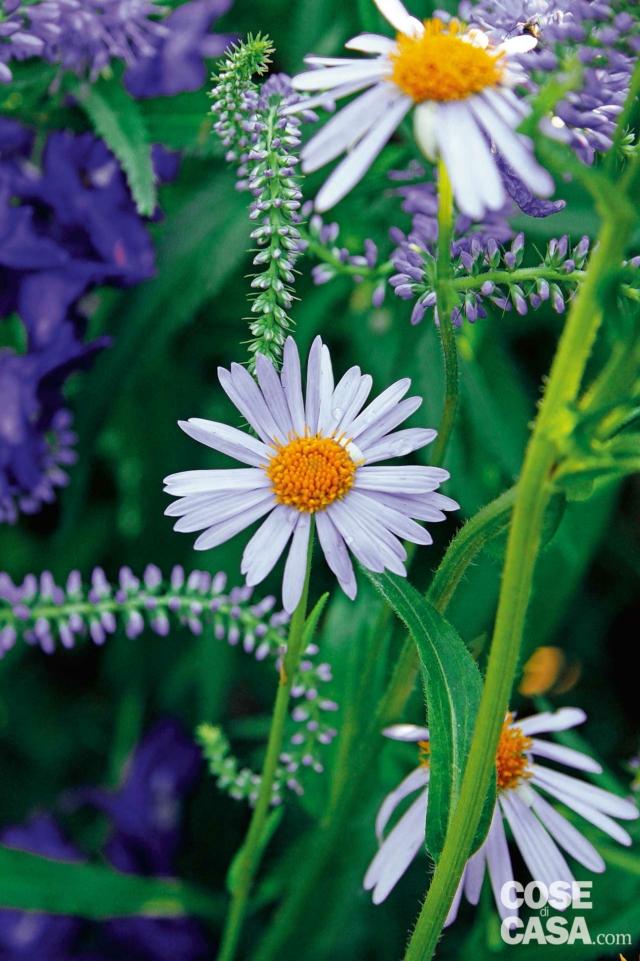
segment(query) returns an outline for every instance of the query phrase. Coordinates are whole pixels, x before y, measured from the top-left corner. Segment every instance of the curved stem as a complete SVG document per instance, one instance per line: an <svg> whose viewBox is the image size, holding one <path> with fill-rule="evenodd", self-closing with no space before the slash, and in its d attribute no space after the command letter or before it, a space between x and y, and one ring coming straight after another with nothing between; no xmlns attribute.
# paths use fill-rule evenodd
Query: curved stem
<svg viewBox="0 0 640 961"><path fill-rule="evenodd" d="M453 235L453 196L452 187L445 165L441 160L438 169L438 238L436 280L436 302L444 364L445 386L444 408L438 434L432 451L434 463L441 464L443 460L454 425L458 404L459 382L457 348L451 315L453 307L452 289L453 273L451 254L451 243Z"/></svg>
<svg viewBox="0 0 640 961"><path fill-rule="evenodd" d="M360 791L370 773L379 749L377 734L387 724L399 718L414 688L418 669L416 648L412 640L407 638L398 657L385 694L377 706L367 731L360 738L358 751L353 753L349 777L342 780L339 796L332 799L333 817L324 818L319 831L314 829L313 845L305 849L305 868L281 906L255 956L254 961L273 961L281 956L288 937L308 911L316 896L324 872L335 857L340 845L345 843L352 817L357 808ZM483 508L461 528L449 545L427 594L427 598L443 614L469 566L473 563L488 542L507 528L513 505L515 492L513 488Z"/></svg>
<svg viewBox="0 0 640 961"><path fill-rule="evenodd" d="M309 586L313 545L313 530L309 542L305 579L302 595L291 621L286 653L281 668L257 802L253 812L245 842L237 857L231 904L226 919L218 961L232 961L236 954L252 886L263 853L265 831L273 794L273 786L282 746L291 690L302 653Z"/></svg>
<svg viewBox="0 0 640 961"><path fill-rule="evenodd" d="M583 280L586 272L583 270L563 271L557 268L541 266L517 268L513 270L491 270L475 275L460 277L453 280L454 285L457 290L467 290L479 288L489 280L497 285L504 284L512 284L529 280L543 279L563 283L577 283Z"/></svg>
<svg viewBox="0 0 640 961"><path fill-rule="evenodd" d="M508 542L494 633L477 721L458 803L452 817L443 850L405 956L405 961L431 961L463 870L472 850L474 837L495 768L495 754L517 667L524 623L536 560L541 541L544 511L552 490L551 481L559 446L573 428L567 409L576 399L602 316L602 308L599 288L611 265L620 263L633 223L633 216L611 222L606 213L600 243L593 255L585 279L572 306L551 370L547 388L527 449L517 492Z"/></svg>

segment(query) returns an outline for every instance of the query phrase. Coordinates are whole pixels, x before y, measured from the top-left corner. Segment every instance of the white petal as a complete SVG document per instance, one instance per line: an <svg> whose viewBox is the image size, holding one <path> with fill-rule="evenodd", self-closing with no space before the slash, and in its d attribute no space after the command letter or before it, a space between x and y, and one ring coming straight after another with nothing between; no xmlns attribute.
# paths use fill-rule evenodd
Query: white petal
<svg viewBox="0 0 640 961"><path fill-rule="evenodd" d="M543 882L548 886L554 881L563 881L571 883L574 879L571 871L561 852L529 808L514 791L505 791L500 797L500 803L508 821L516 843L533 879Z"/></svg>
<svg viewBox="0 0 640 961"><path fill-rule="evenodd" d="M585 722L588 716L581 708L562 708L554 712L544 712L532 715L522 720L518 719L514 722L526 736L542 733L567 730Z"/></svg>
<svg viewBox="0 0 640 961"><path fill-rule="evenodd" d="M532 192L541 196L548 196L554 192L554 182L549 173L537 163L533 154L530 141L514 131L499 115L491 110L486 101L478 97L472 97L468 102L472 111L501 154L514 171Z"/></svg>
<svg viewBox="0 0 640 961"><path fill-rule="evenodd" d="M270 444L279 437L279 432L274 419L267 407L263 397L256 383L246 369L239 364L233 363L229 372L223 368L218 368L218 377L222 388L249 424L266 444Z"/></svg>
<svg viewBox="0 0 640 961"><path fill-rule="evenodd" d="M594 773L601 773L602 767L596 760L585 754L565 746L535 738L533 740L531 751L533 755L547 758L583 771Z"/></svg>
<svg viewBox="0 0 640 961"><path fill-rule="evenodd" d="M279 377L271 361L265 355L258 353L256 360L256 375L266 403L277 425L281 436L287 438L291 435L293 427L288 405Z"/></svg>
<svg viewBox="0 0 640 961"><path fill-rule="evenodd" d="M423 402L421 397L415 396L406 399L396 404L357 437L357 443L363 451L394 429L410 417L419 409Z"/></svg>
<svg viewBox="0 0 640 961"><path fill-rule="evenodd" d="M605 862L590 842L561 814L557 811L535 791L531 791L533 798L533 809L547 829L561 846L580 863L587 868L597 873L605 871Z"/></svg>
<svg viewBox="0 0 640 961"><path fill-rule="evenodd" d="M336 577L342 589L349 598L353 600L356 596L357 586L352 564L346 547L342 537L325 511L321 511L316 514L316 524L319 540L326 562Z"/></svg>
<svg viewBox="0 0 640 961"><path fill-rule="evenodd" d="M312 436L317 432L318 418L320 407L320 395L322 360L322 340L318 335L313 342L309 354L307 364L306 398L305 403L305 414L306 424Z"/></svg>
<svg viewBox="0 0 640 961"><path fill-rule="evenodd" d="M370 490L394 493L419 494L433 491L450 476L443 468L416 466L412 465L400 467L389 466L377 467L363 467L357 470L354 483L354 489Z"/></svg>
<svg viewBox="0 0 640 961"><path fill-rule="evenodd" d="M319 405L317 424L317 432L323 434L329 433L329 426L333 420L332 413L332 401L334 389L334 378L329 350L327 346L323 344L321 353L320 368Z"/></svg>
<svg viewBox="0 0 640 961"><path fill-rule="evenodd" d="M420 37L424 31L424 25L416 18L410 15L400 0L374 0L379 11L391 25L398 31L409 36Z"/></svg>
<svg viewBox="0 0 640 961"><path fill-rule="evenodd" d="M465 896L471 905L477 905L479 900L485 873L486 859L486 851L484 843L479 850L474 854L468 863L466 871L464 890Z"/></svg>
<svg viewBox="0 0 640 961"><path fill-rule="evenodd" d="M348 41L345 45L345 49L355 50L360 52L387 55L397 47L395 41L385 36L369 33L362 33Z"/></svg>
<svg viewBox="0 0 640 961"><path fill-rule="evenodd" d="M499 805L496 804L490 828L484 846L486 853L488 871L496 905L502 919L518 915L518 910L507 907L502 901L501 892L504 884L514 880L513 870L504 828L502 821L502 815Z"/></svg>
<svg viewBox="0 0 640 961"><path fill-rule="evenodd" d="M319 132L306 144L301 153L303 171L307 173L312 172L338 157L342 153L352 148L377 121L380 111L386 108L386 105L398 97L395 89L390 84L378 84L343 108L323 126Z"/></svg>
<svg viewBox="0 0 640 961"><path fill-rule="evenodd" d="M181 429L198 442L247 464L255 466L261 466L268 463L270 457L270 453L267 447L257 439L246 433L224 424L200 418L190 418L187 422L183 421L178 422Z"/></svg>
<svg viewBox="0 0 640 961"><path fill-rule="evenodd" d="M343 419L345 411L352 403L356 396L362 377L360 368L357 365L348 369L339 381L335 388L331 401L331 417L328 422L326 427L327 433L335 433L339 423Z"/></svg>
<svg viewBox="0 0 640 961"><path fill-rule="evenodd" d="M370 498L356 491L352 491L350 497L350 503L355 502L362 511L373 521L377 521L390 531L403 539L419 544L428 545L432 543L432 537L427 531L409 517L404 514L389 507L381 502L376 502L374 498Z"/></svg>
<svg viewBox="0 0 640 961"><path fill-rule="evenodd" d="M211 492L228 491L246 491L270 486L270 481L264 470L256 468L236 468L238 469L202 470L195 470L176 473L168 476L164 480L166 493L177 495Z"/></svg>
<svg viewBox="0 0 640 961"><path fill-rule="evenodd" d="M435 430L423 428L409 428L385 435L378 440L370 447L365 446L362 452L367 464L371 464L384 460L404 456L431 443L438 434Z"/></svg>
<svg viewBox="0 0 640 961"><path fill-rule="evenodd" d="M234 491L222 494L210 495L208 500L187 512L175 523L174 528L175 532L193 532L207 528L239 513L247 507L252 507L255 502L264 496L264 490L240 492Z"/></svg>
<svg viewBox="0 0 640 961"><path fill-rule="evenodd" d="M395 826L376 854L365 876L364 887L368 890L373 889L373 901L376 905L382 902L405 872L424 842L425 832L425 820L427 808L427 791L424 791L416 800Z"/></svg>
<svg viewBox="0 0 640 961"><path fill-rule="evenodd" d="M528 111L523 106L521 101L516 98L512 99L505 94L508 92L501 89L491 88L487 88L481 93L477 95L487 101L491 109L500 116L510 127L516 128L520 123Z"/></svg>
<svg viewBox="0 0 640 961"><path fill-rule="evenodd" d="M637 818L639 813L635 803L596 786L565 774L552 770L537 764L531 764L531 770L534 777L534 781L542 786L549 785L557 787L569 797L574 797L579 801L605 813L617 818L632 820Z"/></svg>
<svg viewBox="0 0 640 961"><path fill-rule="evenodd" d="M382 731L383 735L391 739L406 742L412 742L416 743L421 740L429 740L429 730L428 728L407 723L402 723L389 726Z"/></svg>
<svg viewBox="0 0 640 961"><path fill-rule="evenodd" d="M434 164L437 160L439 153L438 142L436 131L438 120L438 108L436 102L426 101L415 107L413 122L415 138L418 146L427 159Z"/></svg>
<svg viewBox="0 0 640 961"><path fill-rule="evenodd" d="M398 786L386 796L377 814L375 827L378 843L382 842L384 831L393 813L402 800L419 789L425 787L429 779L428 769L424 767L418 767L402 780Z"/></svg>
<svg viewBox="0 0 640 961"><path fill-rule="evenodd" d="M504 205L506 198L502 181L489 147L475 121L470 110L472 99L464 102L453 102L438 105L438 125L436 131L441 154L447 167L457 204L462 213L477 219L488 209L496 210Z"/></svg>
<svg viewBox="0 0 640 961"><path fill-rule="evenodd" d="M344 84L362 80L376 81L381 79L390 72L391 66L387 60L375 58L376 59L350 62L343 66L336 66L316 69L299 74L292 79L294 89L304 91L331 90Z"/></svg>
<svg viewBox="0 0 640 961"><path fill-rule="evenodd" d="M281 379L284 392L287 400L294 431L298 436L303 436L306 422L301 382L301 370L299 354L294 339L289 336L286 340L283 355L283 362Z"/></svg>
<svg viewBox="0 0 640 961"><path fill-rule="evenodd" d="M364 409L356 418L349 422L345 419L342 426L345 431L351 438L355 439L363 432L371 427L404 397L411 385L411 379L404 378L389 386Z"/></svg>
<svg viewBox="0 0 640 961"><path fill-rule="evenodd" d="M307 569L307 557L310 533L311 515L307 513L300 513L285 567L282 592L283 606L287 613L293 614L301 598Z"/></svg>
<svg viewBox="0 0 640 961"><path fill-rule="evenodd" d="M335 430L344 432L350 436L350 427L354 419L358 414L366 401L373 385L372 376L365 374L360 377L360 381L351 398L340 417L339 421L335 426Z"/></svg>
<svg viewBox="0 0 640 961"><path fill-rule="evenodd" d="M404 550L395 536L379 528L375 529L365 518L345 507L344 502L336 501L327 508L327 512L342 536L348 548L365 567L377 573L382 573L386 568L395 572L405 577L405 569L397 552L398 548Z"/></svg>
<svg viewBox="0 0 640 961"><path fill-rule="evenodd" d="M628 832L609 816L585 804L578 801L573 797L554 787L542 784L533 779L532 783L541 788L582 817L623 845L628 846L632 845L632 840Z"/></svg>
<svg viewBox="0 0 640 961"><path fill-rule="evenodd" d="M507 38L498 45L497 50L503 51L510 56L527 53L533 50L539 44L535 37L525 34L513 37Z"/></svg>
<svg viewBox="0 0 640 961"><path fill-rule="evenodd" d="M214 525L198 537L194 544L195 550L206 550L217 546L234 536L264 515L275 506L276 502L273 494L269 491L251 510L244 509L236 516L220 524Z"/></svg>
<svg viewBox="0 0 640 961"><path fill-rule="evenodd" d="M271 513L248 542L242 555L241 571L246 577L246 581L249 586L253 586L261 582L271 571L279 559L285 547L298 520L298 512L286 505L279 504Z"/></svg>
<svg viewBox="0 0 640 961"><path fill-rule="evenodd" d="M386 109L378 118L376 123L334 170L317 195L315 205L319 212L327 211L336 204L360 181L398 125L411 108L412 99L400 94L398 100L389 104Z"/></svg>
<svg viewBox="0 0 640 961"><path fill-rule="evenodd" d="M282 109L283 115L298 113L318 106L328 110L333 109L335 101L358 92L370 86L372 82L369 78L348 83L329 91L323 91L311 97L302 98L297 102Z"/></svg>

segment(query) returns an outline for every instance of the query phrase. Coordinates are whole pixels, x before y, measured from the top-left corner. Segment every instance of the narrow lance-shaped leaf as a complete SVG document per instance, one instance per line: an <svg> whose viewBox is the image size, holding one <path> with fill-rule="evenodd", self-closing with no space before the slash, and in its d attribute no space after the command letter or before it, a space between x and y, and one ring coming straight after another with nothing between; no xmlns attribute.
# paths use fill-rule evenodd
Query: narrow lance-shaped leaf
<svg viewBox="0 0 640 961"><path fill-rule="evenodd" d="M102 137L118 159L126 175L129 186L138 211L143 216L152 216L157 204L156 185L151 153L151 143L144 118L135 100L129 96L119 80L101 81L95 84L78 86L75 95L87 114L97 134Z"/></svg>
<svg viewBox="0 0 640 961"><path fill-rule="evenodd" d="M449 822L458 799L463 775L470 746L482 688L481 676L471 655L455 630L445 619L408 581L393 575L367 573L370 579L408 629L418 648L425 689L430 737L430 767L429 800L426 827L426 848L436 862L441 853ZM480 846L488 830L495 800L495 786L488 798L473 848Z"/></svg>
<svg viewBox="0 0 640 961"><path fill-rule="evenodd" d="M151 878L122 873L101 865L83 864L59 861L0 845L0 908L6 908L77 916L92 919L135 916L160 917L168 918L192 914L215 921L219 920L223 907L221 900L195 887L176 880Z"/></svg>

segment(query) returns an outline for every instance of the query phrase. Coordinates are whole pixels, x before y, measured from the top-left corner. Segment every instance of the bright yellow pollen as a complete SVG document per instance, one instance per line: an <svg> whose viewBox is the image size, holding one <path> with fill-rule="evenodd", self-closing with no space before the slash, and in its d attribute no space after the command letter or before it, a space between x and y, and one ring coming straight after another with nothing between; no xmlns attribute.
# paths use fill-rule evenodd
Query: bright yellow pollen
<svg viewBox="0 0 640 961"><path fill-rule="evenodd" d="M497 786L499 791L516 787L519 782L530 777L529 760L525 753L532 745L532 739L524 735L519 727L512 725L513 715L509 713L503 725L496 756Z"/></svg>
<svg viewBox="0 0 640 961"><path fill-rule="evenodd" d="M523 734L521 729L513 724L513 714L509 713L503 725L496 755L497 786L499 791L516 787L519 782L530 777L529 760L525 753L532 745L532 739ZM417 741L419 750L419 765L428 768L430 764L430 741L426 740Z"/></svg>
<svg viewBox="0 0 640 961"><path fill-rule="evenodd" d="M437 18L425 21L425 32L417 38L400 33L397 38L397 50L391 56L393 67L391 78L400 89L411 97L415 102L460 100L495 85L501 80L503 72L502 54L483 48L461 36L461 23L455 19L446 24Z"/></svg>
<svg viewBox="0 0 640 961"><path fill-rule="evenodd" d="M356 466L343 445L333 438L316 435L307 437L296 437L288 443L279 447L266 468L266 472L272 483L274 494L280 503L290 505L303 512L312 513L322 510L335 501L344 497L353 485Z"/></svg>

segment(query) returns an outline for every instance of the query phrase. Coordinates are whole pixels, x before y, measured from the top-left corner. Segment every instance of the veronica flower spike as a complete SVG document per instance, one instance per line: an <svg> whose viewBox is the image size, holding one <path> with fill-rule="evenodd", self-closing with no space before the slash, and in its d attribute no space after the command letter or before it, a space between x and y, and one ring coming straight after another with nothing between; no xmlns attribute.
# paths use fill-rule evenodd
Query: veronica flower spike
<svg viewBox="0 0 640 961"><path fill-rule="evenodd" d="M395 39L368 33L353 37L345 47L371 57L329 58L310 56L305 59L312 69L293 78L293 87L313 94L310 98L289 108L289 112L326 104L358 92L359 96L338 113L308 142L302 152L303 171L310 172L345 154L317 195L316 208L324 212L344 197L362 178L404 117L412 110L416 142L432 163L441 157L446 165L459 211L477 220L487 210L500 210L507 198L495 157L500 156L535 195L550 196L554 187L551 176L534 160L530 140L515 131L530 109L513 91L526 77L513 57L534 48L537 42L532 36L516 36L495 44L480 28L469 29L459 21L434 18L422 22L409 14L399 0L375 0L376 6L397 32Z"/></svg>
<svg viewBox="0 0 640 961"><path fill-rule="evenodd" d="M174 529L183 532L203 531L194 543L198 551L218 546L266 515L266 519L247 544L240 566L248 585L258 584L271 572L291 538L283 579L283 604L288 613L294 612L302 592L312 517L326 561L350 599L356 595L356 583L349 550L365 568L379 573L386 569L404 576L406 552L400 539L430 545L432 537L416 520L440 521L459 505L436 490L450 476L443 468L423 466L373 466L382 461L407 454L427 445L437 436L435 430L418 428L394 430L421 406L420 397L403 398L410 386L409 378L396 382L365 407L373 379L355 366L348 370L335 386L329 350L317 336L309 353L306 390L303 395L300 359L295 342L289 337L285 344L281 375L264 355L256 355L256 381L239 363L218 371L221 386L258 437L223 424L197 418L179 424L190 437L249 466L237 469L191 470L166 477L166 492L177 497L165 513L179 518Z"/></svg>
<svg viewBox="0 0 640 961"><path fill-rule="evenodd" d="M578 708L562 708L555 712L540 713L518 721L509 713L503 726L496 756L498 797L488 835L483 844L467 863L446 922L450 924L455 920L463 892L470 904L478 904L485 873L488 873L498 910L503 919L517 915L517 910L503 903L500 893L504 884L514 879L505 829L505 821L533 879L549 886L554 881L572 882L574 878L562 850L589 870L598 873L605 871L604 860L587 838L542 795L548 795L622 844L631 845L631 837L613 818L635 820L639 812L634 803L587 782L540 763L540 759L584 772L599 773L601 766L587 754L543 739L538 735L570 729L586 720L586 714ZM364 887L373 891L373 900L377 905L385 899L424 844L429 785L429 731L407 723L386 728L384 734L393 739L419 743L420 763L384 801L377 816L376 831L381 844L365 876ZM385 838L383 833L398 805L416 791L417 797ZM567 904L551 898L553 908L562 910Z"/></svg>

